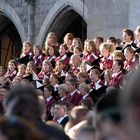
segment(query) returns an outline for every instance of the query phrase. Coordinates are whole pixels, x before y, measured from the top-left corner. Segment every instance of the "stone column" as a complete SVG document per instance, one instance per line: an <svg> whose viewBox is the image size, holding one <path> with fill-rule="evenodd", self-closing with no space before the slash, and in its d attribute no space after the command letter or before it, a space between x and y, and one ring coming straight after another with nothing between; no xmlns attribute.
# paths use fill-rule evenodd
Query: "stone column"
<svg viewBox="0 0 140 140"><path fill-rule="evenodd" d="M28 4L28 40L32 42L33 44L34 40L34 16L35 4L35 0L26 0L26 1Z"/></svg>

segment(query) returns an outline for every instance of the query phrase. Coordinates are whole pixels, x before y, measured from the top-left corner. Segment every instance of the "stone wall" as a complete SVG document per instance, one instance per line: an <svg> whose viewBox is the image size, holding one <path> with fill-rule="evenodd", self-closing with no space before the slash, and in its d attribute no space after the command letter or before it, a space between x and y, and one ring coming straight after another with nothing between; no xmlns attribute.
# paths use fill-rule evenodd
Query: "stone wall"
<svg viewBox="0 0 140 140"><path fill-rule="evenodd" d="M33 22L34 20L33 34L33 38L34 42L43 43L43 38L44 40L45 33L41 33L43 32L47 32L50 25L49 21L45 21L48 19L53 19L55 15L55 13L51 14L50 11L54 11L57 9L56 14L62 6L67 5L71 5L79 15L84 15L85 20L87 23L87 36L88 38L92 38L96 36L102 36L106 38L110 36L122 37L120 36L122 35L121 30L125 27L129 27L133 28L139 24L140 20L140 18L137 18L140 13L139 10L140 3L136 0L134 0L135 2L131 0L36 0L35 4L34 15ZM24 1L26 0L7 0L6 2L14 9L23 25L26 35L23 40L27 39L29 30L28 29L28 6L27 2ZM82 13L83 11L83 5L82 7L83 2L85 3L84 8L84 12L86 13ZM81 4L81 7L79 7L79 4Z"/></svg>
<svg viewBox="0 0 140 140"><path fill-rule="evenodd" d="M92 38L96 36L100 36L107 37L112 36L121 37L121 31L124 27L128 26L128 21L129 21L128 17L129 11L129 0L92 0L87 0L88 2L88 18L88 37Z"/></svg>

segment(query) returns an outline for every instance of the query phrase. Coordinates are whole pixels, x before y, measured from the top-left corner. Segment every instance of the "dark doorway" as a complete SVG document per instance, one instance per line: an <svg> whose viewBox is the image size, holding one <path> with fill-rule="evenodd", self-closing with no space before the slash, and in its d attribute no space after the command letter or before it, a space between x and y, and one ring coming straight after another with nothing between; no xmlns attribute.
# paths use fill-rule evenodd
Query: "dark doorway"
<svg viewBox="0 0 140 140"><path fill-rule="evenodd" d="M19 57L20 55L21 50L22 46L22 42L19 34L15 26L9 18L7 17L1 12L0 15L0 65L5 66L3 67L7 68L8 61L11 59L13 59L13 55L15 57Z"/></svg>
<svg viewBox="0 0 140 140"><path fill-rule="evenodd" d="M55 18L46 34L46 37L48 33L52 31L56 33L58 40L58 42L62 43L63 41L63 37L64 37L66 33L70 32L74 34L76 36L74 37L79 37L83 42L86 39L87 35L87 25L85 21L82 16L81 16L74 10L73 10L71 6L68 6L66 7L62 10L61 11Z"/></svg>

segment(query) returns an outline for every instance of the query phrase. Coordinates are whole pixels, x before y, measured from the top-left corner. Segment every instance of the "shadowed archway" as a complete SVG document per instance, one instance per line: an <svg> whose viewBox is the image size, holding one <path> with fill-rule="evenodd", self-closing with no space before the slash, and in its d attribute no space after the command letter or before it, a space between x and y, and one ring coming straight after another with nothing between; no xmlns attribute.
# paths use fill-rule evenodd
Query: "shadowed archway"
<svg viewBox="0 0 140 140"><path fill-rule="evenodd" d="M57 14L53 21L49 28L49 29L46 34L46 37L48 33L52 31L55 32L58 38L58 41L62 43L63 42L63 38L66 33L70 32L74 34L76 38L77 37L80 37L82 40L83 42L86 38L87 34L87 25L85 21L77 12L73 10L71 6L69 6L65 7L58 15Z"/></svg>
<svg viewBox="0 0 140 140"><path fill-rule="evenodd" d="M19 34L16 27L10 19L2 12L0 12L0 65L4 66L6 69L9 60L12 59L12 56L19 57L21 50L22 46L22 42Z"/></svg>

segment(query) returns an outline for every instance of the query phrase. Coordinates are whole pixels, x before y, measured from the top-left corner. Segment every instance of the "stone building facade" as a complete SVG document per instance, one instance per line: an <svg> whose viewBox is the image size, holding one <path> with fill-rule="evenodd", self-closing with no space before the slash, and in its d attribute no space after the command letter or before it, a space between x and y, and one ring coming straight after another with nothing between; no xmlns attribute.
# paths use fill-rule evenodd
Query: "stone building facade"
<svg viewBox="0 0 140 140"><path fill-rule="evenodd" d="M5 65L12 55L18 56L21 50L22 42L29 39L33 43L41 44L43 47L46 36L50 31L56 32L59 41L62 42L64 34L68 32L72 32L83 40L87 38L92 38L96 36L104 36L102 37L115 36L121 38L122 35L121 30L126 27L134 29L138 25L140 24L140 17L139 19L140 11L139 9L140 5L140 1L136 0L75 0L0 0L0 51L1 49L0 56L1 60L0 63ZM7 57L7 60L3 59Z"/></svg>

